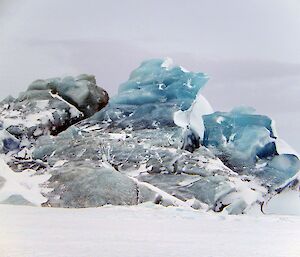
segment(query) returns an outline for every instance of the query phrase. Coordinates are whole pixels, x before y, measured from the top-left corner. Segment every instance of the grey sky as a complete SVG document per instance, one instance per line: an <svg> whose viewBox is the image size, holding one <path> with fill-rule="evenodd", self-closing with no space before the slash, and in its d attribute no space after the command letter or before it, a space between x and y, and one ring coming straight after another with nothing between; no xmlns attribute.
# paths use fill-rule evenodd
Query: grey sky
<svg viewBox="0 0 300 257"><path fill-rule="evenodd" d="M260 113L268 114L276 120L280 135L300 152L300 103L299 99L300 93L300 0L251 0L245 1L237 0L217 1L213 0L169 1L113 0L109 1L73 0L0 0L0 98L10 94L16 95L19 91L24 90L31 81L36 79L69 74L92 73L96 75L98 83L112 94L116 92L118 85L127 78L131 70L146 58L171 56L176 63L193 70L207 72L211 78L205 89L204 94L216 110L230 110L233 106L242 104L254 106Z"/></svg>

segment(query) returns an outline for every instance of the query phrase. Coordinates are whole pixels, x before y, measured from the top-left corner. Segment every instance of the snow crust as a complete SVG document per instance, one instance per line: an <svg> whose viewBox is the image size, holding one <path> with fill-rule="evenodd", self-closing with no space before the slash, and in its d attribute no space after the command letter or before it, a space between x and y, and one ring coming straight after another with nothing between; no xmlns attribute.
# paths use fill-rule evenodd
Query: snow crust
<svg viewBox="0 0 300 257"><path fill-rule="evenodd" d="M220 215L195 211L181 207L170 207L166 208L151 204L131 207L118 207L108 206L100 208L78 209L64 209L12 206L0 205L0 256L25 257L31 256L38 257L84 257L88 256L115 257L155 257L159 256L172 257L184 256L189 257L195 256L226 257L299 257L300 247L299 241L300 235L300 217L282 216L234 216Z"/></svg>

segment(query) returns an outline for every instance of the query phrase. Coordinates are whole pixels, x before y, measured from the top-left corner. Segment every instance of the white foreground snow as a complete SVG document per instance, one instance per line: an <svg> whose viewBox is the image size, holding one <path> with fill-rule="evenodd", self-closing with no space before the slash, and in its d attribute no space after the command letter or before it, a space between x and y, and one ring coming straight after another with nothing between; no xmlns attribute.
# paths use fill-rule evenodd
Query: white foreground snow
<svg viewBox="0 0 300 257"><path fill-rule="evenodd" d="M300 217L284 216L222 216L214 214L203 213L183 208L170 207L166 208L148 204L143 206L125 207L115 207L109 206L100 208L82 209L64 209L0 205L0 257L7 257L23 256L28 257L52 256L61 257L95 257L100 256L145 257L149 256L178 257L244 257L299 257L300 249Z"/></svg>

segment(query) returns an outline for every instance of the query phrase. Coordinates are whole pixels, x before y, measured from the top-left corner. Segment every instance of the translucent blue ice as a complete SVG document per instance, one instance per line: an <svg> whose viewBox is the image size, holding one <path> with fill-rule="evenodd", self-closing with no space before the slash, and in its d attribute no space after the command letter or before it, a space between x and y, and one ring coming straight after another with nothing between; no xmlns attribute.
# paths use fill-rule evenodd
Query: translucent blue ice
<svg viewBox="0 0 300 257"><path fill-rule="evenodd" d="M178 66L171 66L168 62L168 60L154 59L143 62L137 69L135 69L131 74L128 81L120 85L118 95L110 100L111 103L134 105L142 105L152 103L161 103L173 101L183 110L188 109L196 96L198 92L204 85L208 79L207 75L203 73L188 72Z"/></svg>
<svg viewBox="0 0 300 257"><path fill-rule="evenodd" d="M19 148L20 142L16 139L12 137L7 138L3 139L3 149L8 152L9 151L11 151Z"/></svg>
<svg viewBox="0 0 300 257"><path fill-rule="evenodd" d="M295 175L300 170L300 162L297 156L290 154L278 154L276 147L276 137L272 125L272 121L269 117L255 114L253 109L244 107L242 108L236 108L227 113L223 112L216 112L212 114L203 116L205 130L203 142L204 146L210 147L214 152L234 170L240 172L257 176L268 186L273 188L282 184L287 180Z"/></svg>
<svg viewBox="0 0 300 257"><path fill-rule="evenodd" d="M154 129L164 127L176 127L174 120L174 113L179 110L185 110L189 108L191 104L195 99L198 92L204 85L209 78L203 73L188 72L179 66L171 66L170 60L153 59L144 62L135 70L131 74L128 81L120 85L118 94L110 99L109 105L93 116L90 120L95 120L107 124L108 127L125 129L130 128L134 130L143 129Z"/></svg>
<svg viewBox="0 0 300 257"><path fill-rule="evenodd" d="M203 145L213 147L227 155L233 161L238 161L250 163L254 163L257 157L266 157L274 155L276 152L274 141L275 136L272 127L272 121L269 117L262 115L251 114L243 108L244 109L236 109L228 113L224 112L216 112L212 114L203 116L205 130L203 142Z"/></svg>

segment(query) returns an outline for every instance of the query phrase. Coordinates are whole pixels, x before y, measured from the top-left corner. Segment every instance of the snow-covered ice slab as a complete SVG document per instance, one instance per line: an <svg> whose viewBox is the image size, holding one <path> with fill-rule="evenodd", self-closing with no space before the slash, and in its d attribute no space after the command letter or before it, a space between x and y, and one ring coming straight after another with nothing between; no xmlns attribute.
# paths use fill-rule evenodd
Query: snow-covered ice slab
<svg viewBox="0 0 300 257"><path fill-rule="evenodd" d="M25 257L29 256L40 257L84 257L88 256L115 257L141 257L160 256L169 257L188 256L223 257L299 257L300 247L299 241L300 235L300 217L284 216L228 216L197 212L187 208L179 208L171 207L165 208L150 204L131 207L118 207L108 206L99 208L79 209L65 209L30 207L0 205L0 257Z"/></svg>

